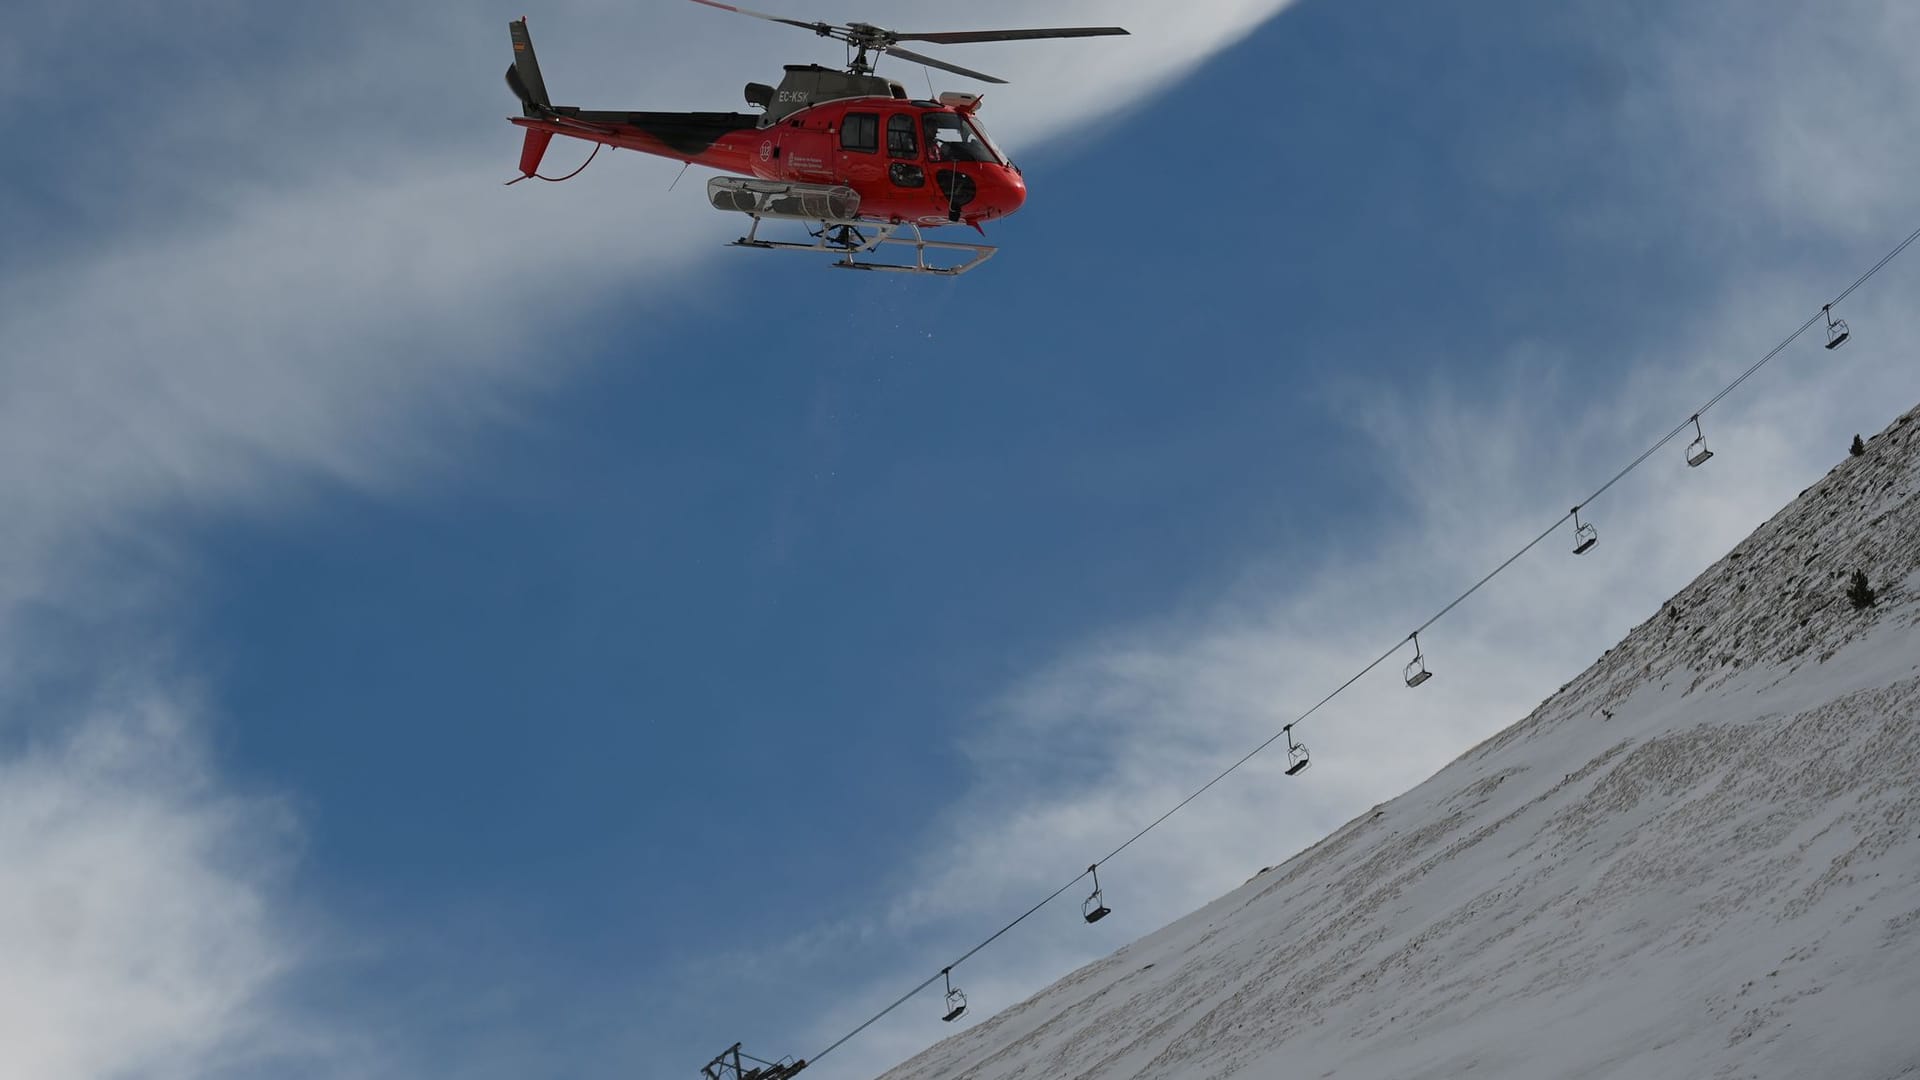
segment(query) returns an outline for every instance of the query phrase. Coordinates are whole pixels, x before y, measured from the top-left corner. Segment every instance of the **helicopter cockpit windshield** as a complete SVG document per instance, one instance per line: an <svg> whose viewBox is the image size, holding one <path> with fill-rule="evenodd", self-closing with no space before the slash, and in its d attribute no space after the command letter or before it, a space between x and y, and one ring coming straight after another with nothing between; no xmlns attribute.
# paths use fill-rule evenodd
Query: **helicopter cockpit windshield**
<svg viewBox="0 0 1920 1080"><path fill-rule="evenodd" d="M1006 165L1006 160L991 141L969 118L950 112L931 112L924 115L923 128L930 158L937 161L980 162Z"/></svg>

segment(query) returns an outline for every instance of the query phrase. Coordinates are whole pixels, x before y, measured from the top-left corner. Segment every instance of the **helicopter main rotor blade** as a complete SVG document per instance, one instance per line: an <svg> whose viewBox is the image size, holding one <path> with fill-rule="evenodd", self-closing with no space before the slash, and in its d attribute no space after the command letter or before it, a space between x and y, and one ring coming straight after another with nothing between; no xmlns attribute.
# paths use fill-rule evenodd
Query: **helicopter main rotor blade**
<svg viewBox="0 0 1920 1080"><path fill-rule="evenodd" d="M892 39L898 41L917 41L944 44L974 43L978 42L1109 36L1130 36L1129 31L1119 27L1072 27L1056 28L922 33L924 34L889 34Z"/></svg>
<svg viewBox="0 0 1920 1080"><path fill-rule="evenodd" d="M894 45L887 45L884 51L888 54L908 61L922 64L966 77L993 84L1006 84L1006 80L907 50Z"/></svg>
<svg viewBox="0 0 1920 1080"><path fill-rule="evenodd" d="M713 0L691 0L691 2L718 9L809 30L821 36L831 36L838 27L822 22L806 22L760 12Z"/></svg>

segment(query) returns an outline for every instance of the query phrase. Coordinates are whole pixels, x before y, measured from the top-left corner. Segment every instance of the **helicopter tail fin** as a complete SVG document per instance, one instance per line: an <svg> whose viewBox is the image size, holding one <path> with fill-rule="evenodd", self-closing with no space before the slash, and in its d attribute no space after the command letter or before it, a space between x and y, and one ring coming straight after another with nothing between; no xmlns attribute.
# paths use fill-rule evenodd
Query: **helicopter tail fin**
<svg viewBox="0 0 1920 1080"><path fill-rule="evenodd" d="M550 130L540 128L528 127L525 133L519 166L522 179L536 176L544 155L552 139L554 133Z"/></svg>
<svg viewBox="0 0 1920 1080"><path fill-rule="evenodd" d="M514 55L513 65L506 71L506 80L510 88L521 102L524 115L530 117L540 116L552 107L526 23L525 17L509 23Z"/></svg>

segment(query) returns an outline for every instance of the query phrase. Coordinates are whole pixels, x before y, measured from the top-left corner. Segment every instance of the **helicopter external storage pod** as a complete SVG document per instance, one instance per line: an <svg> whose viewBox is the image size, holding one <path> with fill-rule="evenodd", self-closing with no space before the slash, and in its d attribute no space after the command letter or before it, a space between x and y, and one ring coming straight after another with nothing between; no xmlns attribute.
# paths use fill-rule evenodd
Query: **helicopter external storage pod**
<svg viewBox="0 0 1920 1080"><path fill-rule="evenodd" d="M857 221L860 201L859 194L847 186L786 183L728 177L714 177L708 183L709 200L716 209L745 213L753 216L837 223Z"/></svg>

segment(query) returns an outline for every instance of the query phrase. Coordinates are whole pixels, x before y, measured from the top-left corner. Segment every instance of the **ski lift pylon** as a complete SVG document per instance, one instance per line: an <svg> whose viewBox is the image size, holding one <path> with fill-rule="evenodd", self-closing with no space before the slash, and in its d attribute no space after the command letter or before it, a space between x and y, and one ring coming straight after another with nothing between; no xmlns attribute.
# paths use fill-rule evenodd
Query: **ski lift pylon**
<svg viewBox="0 0 1920 1080"><path fill-rule="evenodd" d="M1713 451L1707 447L1700 421L1699 415L1695 414L1691 419L1696 429L1696 438L1686 449L1686 460L1689 467L1698 467L1713 457Z"/></svg>
<svg viewBox="0 0 1920 1080"><path fill-rule="evenodd" d="M1592 549L1597 543L1597 531L1591 523L1580 523L1579 514L1580 507L1576 506L1571 510L1575 529L1575 542L1572 552L1576 555L1581 555Z"/></svg>
<svg viewBox="0 0 1920 1080"><path fill-rule="evenodd" d="M1833 316L1831 310L1832 304L1826 304L1823 309L1827 322L1827 340L1825 348L1829 350L1833 350L1844 344L1850 337L1850 330L1845 320L1836 320Z"/></svg>
<svg viewBox="0 0 1920 1080"><path fill-rule="evenodd" d="M1432 672L1427 669L1424 663L1424 657L1419 644L1417 631L1410 635L1409 640L1415 645L1416 655L1405 667L1404 674L1406 685L1411 688L1419 686L1432 677Z"/></svg>
<svg viewBox="0 0 1920 1080"><path fill-rule="evenodd" d="M967 1011L967 999L962 991L952 985L950 976L951 968L942 970L946 988L945 1000L947 1011L941 1019L945 1022L955 1021Z"/></svg>
<svg viewBox="0 0 1920 1080"><path fill-rule="evenodd" d="M1285 775L1292 776L1296 775L1307 768L1310 760L1308 749L1304 744L1296 743L1291 733L1292 724L1288 724L1283 730L1286 734L1288 742L1288 756L1289 764Z"/></svg>
<svg viewBox="0 0 1920 1080"><path fill-rule="evenodd" d="M807 1059L782 1058L779 1062L769 1062L742 1052L742 1043L735 1043L702 1068L701 1073L705 1080L789 1080L807 1067Z"/></svg>
<svg viewBox="0 0 1920 1080"><path fill-rule="evenodd" d="M1111 913L1111 909L1104 903L1102 891L1098 881L1097 864L1091 864L1087 870L1093 877L1093 891L1083 903L1082 909L1084 921L1090 924L1097 922Z"/></svg>

